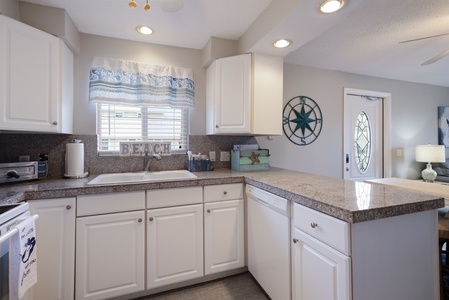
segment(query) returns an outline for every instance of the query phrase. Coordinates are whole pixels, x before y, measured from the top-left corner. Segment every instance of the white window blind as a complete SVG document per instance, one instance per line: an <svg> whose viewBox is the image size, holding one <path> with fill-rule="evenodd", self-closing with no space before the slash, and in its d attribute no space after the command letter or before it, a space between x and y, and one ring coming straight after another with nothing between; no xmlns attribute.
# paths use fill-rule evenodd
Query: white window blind
<svg viewBox="0 0 449 300"><path fill-rule="evenodd" d="M98 153L101 155L119 155L119 142L136 141L171 141L172 153L187 151L188 119L188 108L157 107L143 106L119 105L97 103L97 119Z"/></svg>

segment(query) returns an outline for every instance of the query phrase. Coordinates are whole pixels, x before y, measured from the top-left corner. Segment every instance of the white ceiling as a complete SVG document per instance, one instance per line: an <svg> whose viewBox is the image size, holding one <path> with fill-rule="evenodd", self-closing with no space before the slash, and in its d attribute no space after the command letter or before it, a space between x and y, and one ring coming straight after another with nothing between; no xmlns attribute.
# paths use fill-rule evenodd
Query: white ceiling
<svg viewBox="0 0 449 300"><path fill-rule="evenodd" d="M143 10L144 0L136 0L139 6L135 9L128 8L127 0L21 0L27 2L66 9L80 32L152 43L198 49L202 49L211 36L235 40L240 40L239 45L242 50L259 52L283 56L286 63L296 64L372 76L416 82L449 87L449 56L427 66L420 66L424 62L449 49L449 35L407 43L398 43L401 41L441 34L449 33L449 0L347 0L344 9L332 15L326 15L318 12L317 8L321 0L185 0L182 10L170 13L162 11L159 2L165 0L148 0L152 7L148 12ZM294 43L289 47L282 50L274 49L270 44L278 37L290 38ZM141 36L133 29L142 23L154 29L154 34L150 36Z"/></svg>

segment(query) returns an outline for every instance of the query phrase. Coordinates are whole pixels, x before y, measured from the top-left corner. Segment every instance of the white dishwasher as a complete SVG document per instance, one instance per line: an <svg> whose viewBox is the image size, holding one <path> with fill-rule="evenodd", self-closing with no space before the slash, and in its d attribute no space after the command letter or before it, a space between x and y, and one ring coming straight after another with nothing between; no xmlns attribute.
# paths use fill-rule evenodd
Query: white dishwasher
<svg viewBox="0 0 449 300"><path fill-rule="evenodd" d="M246 185L247 207L248 269L272 300L286 300L291 299L291 274L290 241L290 208L289 201L283 198L249 185Z"/></svg>

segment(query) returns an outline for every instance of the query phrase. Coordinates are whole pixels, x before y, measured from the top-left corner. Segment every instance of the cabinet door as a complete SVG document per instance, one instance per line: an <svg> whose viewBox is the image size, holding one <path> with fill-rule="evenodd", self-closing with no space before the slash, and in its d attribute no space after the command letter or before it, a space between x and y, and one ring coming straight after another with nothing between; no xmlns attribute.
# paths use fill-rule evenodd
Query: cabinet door
<svg viewBox="0 0 449 300"><path fill-rule="evenodd" d="M58 132L58 100L60 96L60 49L59 38L7 17L0 15L0 84L1 88L0 101L0 129L49 132Z"/></svg>
<svg viewBox="0 0 449 300"><path fill-rule="evenodd" d="M76 299L107 299L144 290L144 230L144 211L132 211L134 212L117 213L77 218L76 225Z"/></svg>
<svg viewBox="0 0 449 300"><path fill-rule="evenodd" d="M267 55L252 53L252 73L253 77L252 90L253 94L252 99L251 117L252 121L251 129L251 133L265 135L282 135L283 85L283 58Z"/></svg>
<svg viewBox="0 0 449 300"><path fill-rule="evenodd" d="M186 280L203 276L203 227L202 204L167 208L147 210L147 217L148 221L147 236L147 288L149 289Z"/></svg>
<svg viewBox="0 0 449 300"><path fill-rule="evenodd" d="M294 231L293 256L293 299L302 300L324 299L329 300L351 300L350 269L350 257L343 254L301 231L295 227Z"/></svg>
<svg viewBox="0 0 449 300"><path fill-rule="evenodd" d="M205 263L205 275L233 269L245 266L244 257L244 204L243 199L237 200L207 203L204 205L204 209Z"/></svg>
<svg viewBox="0 0 449 300"><path fill-rule="evenodd" d="M229 57L216 60L215 69L215 133L250 133L251 127L250 118L251 84L251 54L247 54L237 56Z"/></svg>
<svg viewBox="0 0 449 300"><path fill-rule="evenodd" d="M36 237L38 245L37 258L38 281L33 287L31 291L32 299L73 299L74 295L75 254L75 198L63 198L59 199L35 200L28 202L32 214L38 214L39 218L36 222Z"/></svg>

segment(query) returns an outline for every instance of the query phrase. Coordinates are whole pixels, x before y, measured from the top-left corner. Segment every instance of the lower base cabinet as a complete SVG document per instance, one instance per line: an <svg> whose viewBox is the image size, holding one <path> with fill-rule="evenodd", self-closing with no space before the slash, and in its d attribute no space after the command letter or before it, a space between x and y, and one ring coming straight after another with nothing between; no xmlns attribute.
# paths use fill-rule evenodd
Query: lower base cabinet
<svg viewBox="0 0 449 300"><path fill-rule="evenodd" d="M144 288L144 211L135 211L78 218L76 226L77 233L76 280L77 284L76 293L76 299L106 299L145 290Z"/></svg>
<svg viewBox="0 0 449 300"><path fill-rule="evenodd" d="M206 203L204 205L204 231L205 265L205 275L236 269L245 265L244 254L244 199L234 200Z"/></svg>
<svg viewBox="0 0 449 300"><path fill-rule="evenodd" d="M293 299L298 300L311 300L315 299L338 300L351 300L351 266L349 234L350 234L349 224L345 222L295 203L293 206L292 250L293 262L292 274L293 282Z"/></svg>
<svg viewBox="0 0 449 300"><path fill-rule="evenodd" d="M75 224L76 198L68 198L33 200L28 202L31 214L38 214L39 218L36 222L37 258L38 281L31 289L29 293L32 299L60 299L69 300L74 298L75 251Z"/></svg>
<svg viewBox="0 0 449 300"><path fill-rule="evenodd" d="M197 278L203 276L203 227L202 204L190 205L155 209L147 210L147 221L148 225L147 230L147 289L150 289L191 279Z"/></svg>
<svg viewBox="0 0 449 300"><path fill-rule="evenodd" d="M299 230L296 228L294 234L296 238L294 242L294 259L295 263L294 268L294 282L295 282L293 294L295 299L310 300L315 299L338 300L350 300L350 257L343 254Z"/></svg>
<svg viewBox="0 0 449 300"><path fill-rule="evenodd" d="M96 195L77 196L76 242L76 286L75 295L76 299L89 299L94 300L107 299L143 291L145 287L145 241L145 194L142 190L133 192L126 192Z"/></svg>
<svg viewBox="0 0 449 300"><path fill-rule="evenodd" d="M292 239L293 275L292 279L293 299L302 300L324 299L329 300L375 300L384 299L407 300L439 300L438 245L438 223L436 210L431 210L362 222L347 223L325 214L318 212L295 203L293 218Z"/></svg>
<svg viewBox="0 0 449 300"><path fill-rule="evenodd" d="M124 297L156 288L178 283L212 274L245 267L244 211L243 184L216 185L205 187L205 199L203 203L203 187L192 187L116 193L92 195L83 195L67 198L29 201L31 212L40 214L37 222L38 256L38 282L27 295L31 299L98 300Z"/></svg>

